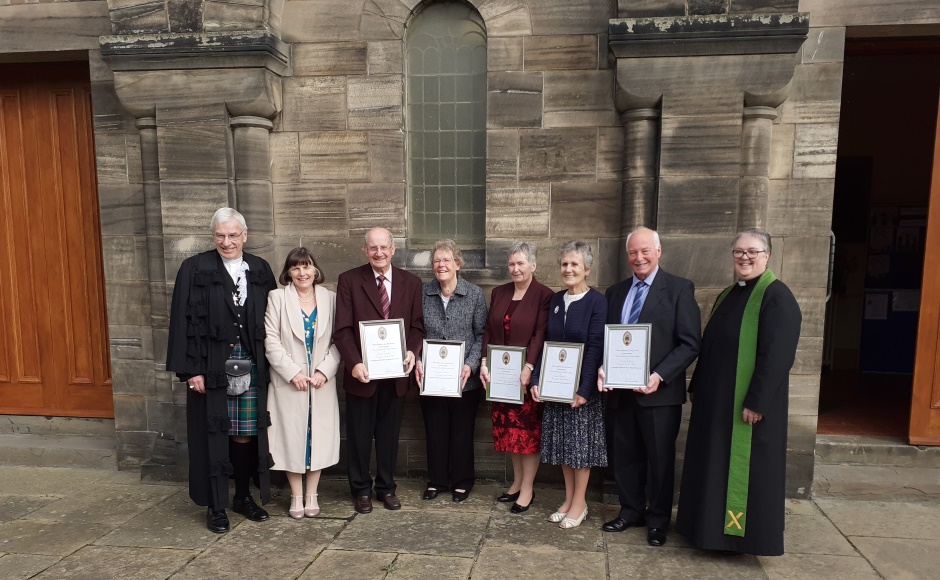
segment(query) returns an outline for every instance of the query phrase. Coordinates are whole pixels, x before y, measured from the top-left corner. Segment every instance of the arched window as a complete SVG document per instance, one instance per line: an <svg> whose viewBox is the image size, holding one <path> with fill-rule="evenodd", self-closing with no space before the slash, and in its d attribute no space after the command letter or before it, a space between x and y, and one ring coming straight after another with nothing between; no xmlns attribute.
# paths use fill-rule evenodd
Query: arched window
<svg viewBox="0 0 940 580"><path fill-rule="evenodd" d="M406 62L406 117L410 230L412 239L420 243L449 237L470 247L482 247L485 239L486 83L486 33L483 19L470 4L456 0L446 0L427 3L409 24L405 40Z"/></svg>

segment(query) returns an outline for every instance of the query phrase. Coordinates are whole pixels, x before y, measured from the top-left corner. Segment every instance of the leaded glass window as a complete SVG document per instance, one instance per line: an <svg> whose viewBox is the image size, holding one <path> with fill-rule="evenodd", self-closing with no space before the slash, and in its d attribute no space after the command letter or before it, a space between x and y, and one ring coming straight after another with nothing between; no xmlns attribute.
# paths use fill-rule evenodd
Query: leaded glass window
<svg viewBox="0 0 940 580"><path fill-rule="evenodd" d="M466 244L482 246L485 236L486 82L486 33L483 19L472 6L460 1L442 1L429 4L411 20L406 37L406 112L410 229L413 240L427 242L447 237Z"/></svg>

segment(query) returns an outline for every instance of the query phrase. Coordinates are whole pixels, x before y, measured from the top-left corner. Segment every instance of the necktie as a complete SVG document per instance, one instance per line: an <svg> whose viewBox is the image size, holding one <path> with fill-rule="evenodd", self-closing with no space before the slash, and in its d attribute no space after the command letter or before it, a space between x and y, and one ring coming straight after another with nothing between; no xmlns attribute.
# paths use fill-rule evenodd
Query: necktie
<svg viewBox="0 0 940 580"><path fill-rule="evenodd" d="M384 318L388 320L390 313L390 300L386 289L384 285L386 279L383 275L377 276L377 282Z"/></svg>
<svg viewBox="0 0 940 580"><path fill-rule="evenodd" d="M634 296L628 320L628 324L636 324L638 320L643 303L643 299L648 285L642 280L636 283Z"/></svg>

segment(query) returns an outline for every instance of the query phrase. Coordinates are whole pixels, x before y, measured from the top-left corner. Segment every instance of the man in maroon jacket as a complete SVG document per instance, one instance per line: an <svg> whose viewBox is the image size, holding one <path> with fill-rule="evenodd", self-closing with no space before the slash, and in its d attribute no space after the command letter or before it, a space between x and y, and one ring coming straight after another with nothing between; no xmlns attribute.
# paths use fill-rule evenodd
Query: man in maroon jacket
<svg viewBox="0 0 940 580"><path fill-rule="evenodd" d="M401 504L395 493L394 469L397 461L400 426L410 377L370 381L362 356L358 322L399 318L404 319L407 355L403 361L404 371L410 373L420 352L425 333L422 308L422 281L413 274L392 266L395 244L389 231L383 228L373 228L366 234L364 250L369 263L342 273L338 278L334 341L345 364L344 385L346 394L347 466L350 488L357 513L368 513L372 511L373 480L370 471L370 458L374 439L376 455L376 474L374 484L375 497L389 510L400 510Z"/></svg>

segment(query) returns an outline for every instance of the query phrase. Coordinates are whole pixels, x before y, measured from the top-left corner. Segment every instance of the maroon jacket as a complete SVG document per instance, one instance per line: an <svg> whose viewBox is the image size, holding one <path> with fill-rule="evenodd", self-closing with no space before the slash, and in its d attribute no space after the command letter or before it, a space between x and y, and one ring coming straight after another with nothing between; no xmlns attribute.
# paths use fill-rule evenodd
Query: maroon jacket
<svg viewBox="0 0 940 580"><path fill-rule="evenodd" d="M351 372L355 365L362 362L359 326L359 322L383 319L380 296L371 264L367 264L344 272L338 277L335 322L333 340L345 365L343 386L348 394L363 397L371 397L376 391L376 381L363 383L351 376ZM419 358L425 333L422 303L422 282L417 276L393 266L391 280L392 285L390 311L390 319L403 318L405 323L406 348ZM394 379L398 396L404 396L408 388L410 377Z"/></svg>
<svg viewBox="0 0 940 580"><path fill-rule="evenodd" d="M526 361L534 366L538 364L542 349L549 317L549 304L554 293L550 288L533 279L513 315L510 327L510 339L508 344L504 344L504 336L503 319L512 299L515 289L513 282L493 288L491 295L491 302L483 338L482 355L487 357L487 345L492 345L527 347Z"/></svg>

